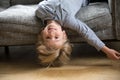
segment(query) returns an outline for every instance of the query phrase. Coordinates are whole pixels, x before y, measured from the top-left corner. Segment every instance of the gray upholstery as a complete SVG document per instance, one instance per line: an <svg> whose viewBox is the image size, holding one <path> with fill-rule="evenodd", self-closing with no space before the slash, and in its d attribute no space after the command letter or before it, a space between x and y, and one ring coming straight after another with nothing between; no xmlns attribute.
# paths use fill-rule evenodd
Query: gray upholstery
<svg viewBox="0 0 120 80"><path fill-rule="evenodd" d="M37 35L41 27L41 23L40 19L37 19L35 15L35 11L37 7L37 5L15 5L1 12L0 13L0 45L19 45L32 44L36 43L37 37ZM82 8L76 16L78 18L81 20L86 22L95 32L102 40L110 39L114 39L112 23L111 15L108 8L108 5L104 3L96 3L92 4L88 5L90 6L84 7ZM80 37L79 37L77 33L71 30L67 29L66 29L69 36L71 42L79 42L83 39ZM14 0L16 1L20 2L18 1L24 1L22 0Z"/></svg>
<svg viewBox="0 0 120 80"><path fill-rule="evenodd" d="M8 8L10 5L10 0L0 0L0 7L3 8Z"/></svg>
<svg viewBox="0 0 120 80"><path fill-rule="evenodd" d="M35 11L37 7L37 5L17 5L13 6L9 8L4 11L3 10L0 14L0 22L4 23L15 24L27 25L31 26L35 25L36 26L38 22L36 20Z"/></svg>
<svg viewBox="0 0 120 80"><path fill-rule="evenodd" d="M97 2L99 3L93 3L86 7L81 8L81 9L76 16L78 18L87 24L97 35L101 40L108 40L115 39L114 33L113 33L112 18L107 4L105 3L101 3ZM75 34L77 33L75 32L71 32L73 31L67 30L69 31L68 33L71 41L74 42L79 42L84 40L80 37L81 38L75 36L79 36Z"/></svg>
<svg viewBox="0 0 120 80"><path fill-rule="evenodd" d="M111 13L112 11L112 0L108 0L108 3L109 7Z"/></svg>
<svg viewBox="0 0 120 80"><path fill-rule="evenodd" d="M43 0L11 0L11 5L24 4L36 4L40 2L41 1Z"/></svg>
<svg viewBox="0 0 120 80"><path fill-rule="evenodd" d="M96 34L103 40L108 39L113 39L114 38L113 34L112 19L108 6L108 4L106 3L95 3L91 4L87 7L82 8L79 12L78 15L79 19L85 21L83 22L87 23L88 26L91 27L92 30L95 30L93 31L97 33ZM83 11L84 14L82 14Z"/></svg>

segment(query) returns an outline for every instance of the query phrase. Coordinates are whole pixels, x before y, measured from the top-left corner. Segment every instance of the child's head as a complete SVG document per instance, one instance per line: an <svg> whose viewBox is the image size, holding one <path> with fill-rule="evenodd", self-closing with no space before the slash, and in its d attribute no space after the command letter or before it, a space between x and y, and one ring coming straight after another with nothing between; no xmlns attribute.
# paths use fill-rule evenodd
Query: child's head
<svg viewBox="0 0 120 80"><path fill-rule="evenodd" d="M66 34L64 30L62 30L62 28L57 22L53 21L48 24L47 25L40 33L38 37L37 49L39 58L40 59L40 63L43 65L48 66L50 65L55 66L59 66L67 62L69 59L72 49L70 43L68 41Z"/></svg>

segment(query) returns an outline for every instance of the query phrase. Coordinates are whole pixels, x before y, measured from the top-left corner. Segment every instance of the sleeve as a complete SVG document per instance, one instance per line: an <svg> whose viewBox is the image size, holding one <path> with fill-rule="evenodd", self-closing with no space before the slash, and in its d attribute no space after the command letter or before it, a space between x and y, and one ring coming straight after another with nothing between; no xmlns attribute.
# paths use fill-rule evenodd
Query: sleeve
<svg viewBox="0 0 120 80"><path fill-rule="evenodd" d="M43 1L38 4L38 9L36 11L36 16L39 18L44 22L46 20L50 19L54 19L55 15L56 15L55 12L56 3L55 0L45 0ZM56 1L57 1L58 0L56 0Z"/></svg>
<svg viewBox="0 0 120 80"><path fill-rule="evenodd" d="M70 16L67 16L65 21L63 22L65 22L64 25L64 26L74 30L78 32L88 43L89 44L96 48L98 51L102 49L101 48L105 45L96 35L86 24L82 22L78 19L73 16L74 17Z"/></svg>

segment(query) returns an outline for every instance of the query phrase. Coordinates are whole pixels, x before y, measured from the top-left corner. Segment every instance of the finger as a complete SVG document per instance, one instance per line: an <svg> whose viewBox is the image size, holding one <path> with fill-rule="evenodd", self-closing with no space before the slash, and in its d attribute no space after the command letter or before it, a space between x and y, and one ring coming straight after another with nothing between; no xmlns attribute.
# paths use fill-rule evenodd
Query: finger
<svg viewBox="0 0 120 80"><path fill-rule="evenodd" d="M107 55L108 57L109 58L113 60L118 60L119 59L118 56L114 55L113 56Z"/></svg>
<svg viewBox="0 0 120 80"><path fill-rule="evenodd" d="M120 56L115 55L117 56L113 57L118 60L120 59Z"/></svg>
<svg viewBox="0 0 120 80"><path fill-rule="evenodd" d="M113 59L115 60L116 58L117 60L120 59L120 56L119 56L116 54L114 54L112 58Z"/></svg>
<svg viewBox="0 0 120 80"><path fill-rule="evenodd" d="M116 56L120 57L120 53L118 52L114 53L116 54Z"/></svg>
<svg viewBox="0 0 120 80"><path fill-rule="evenodd" d="M120 53L119 52L115 53L120 56Z"/></svg>

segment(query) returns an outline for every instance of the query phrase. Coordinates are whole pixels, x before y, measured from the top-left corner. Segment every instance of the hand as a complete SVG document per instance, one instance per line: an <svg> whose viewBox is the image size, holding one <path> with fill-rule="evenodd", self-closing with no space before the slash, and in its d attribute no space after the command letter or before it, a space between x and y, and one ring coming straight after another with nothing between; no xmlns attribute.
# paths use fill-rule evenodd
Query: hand
<svg viewBox="0 0 120 80"><path fill-rule="evenodd" d="M102 51L106 54L108 58L115 60L119 60L120 58L120 53L117 51L113 49L107 48L109 47L104 46L102 49Z"/></svg>
<svg viewBox="0 0 120 80"><path fill-rule="evenodd" d="M116 60L120 59L120 53L115 50L111 49L110 48L109 52L106 53L108 58L115 60L118 59Z"/></svg>

